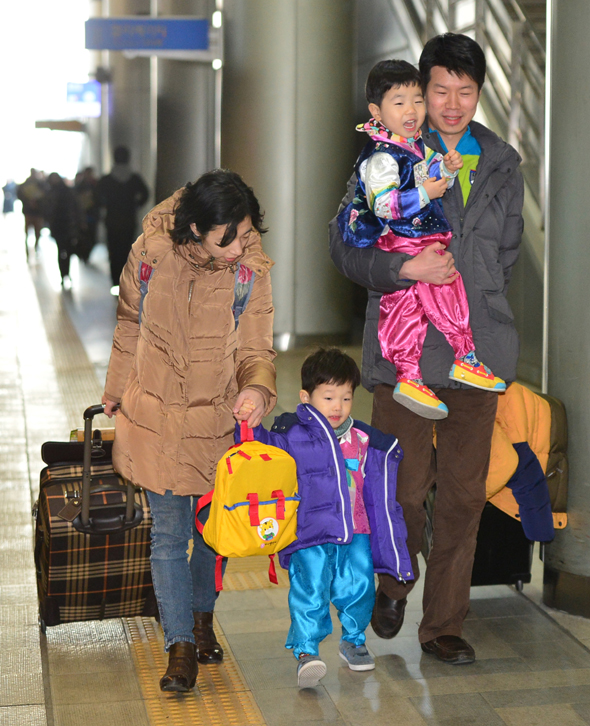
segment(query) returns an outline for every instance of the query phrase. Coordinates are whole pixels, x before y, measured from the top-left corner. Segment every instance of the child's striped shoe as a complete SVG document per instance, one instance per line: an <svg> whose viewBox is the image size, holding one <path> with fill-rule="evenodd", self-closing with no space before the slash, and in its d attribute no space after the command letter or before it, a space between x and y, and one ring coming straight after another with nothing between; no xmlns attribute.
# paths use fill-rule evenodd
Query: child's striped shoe
<svg viewBox="0 0 590 726"><path fill-rule="evenodd" d="M506 383L501 379L495 376L490 369L478 360L474 350L461 358L455 359L449 374L450 379L461 382L467 385L481 389L501 393L506 391Z"/></svg>
<svg viewBox="0 0 590 726"><path fill-rule="evenodd" d="M414 380L405 378L401 378L398 382L394 390L393 397L397 402L406 407L415 413L426 418L436 420L443 419L448 416L448 409L444 403L419 379Z"/></svg>

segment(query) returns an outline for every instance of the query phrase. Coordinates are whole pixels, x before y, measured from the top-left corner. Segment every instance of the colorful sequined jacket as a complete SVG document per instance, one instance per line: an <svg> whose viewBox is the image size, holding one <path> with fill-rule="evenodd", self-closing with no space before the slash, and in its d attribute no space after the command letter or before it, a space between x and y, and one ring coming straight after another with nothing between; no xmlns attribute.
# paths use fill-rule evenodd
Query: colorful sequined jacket
<svg viewBox="0 0 590 726"><path fill-rule="evenodd" d="M276 419L270 432L259 426L253 430L256 440L281 448L292 455L297 464L299 491L301 498L297 516L297 540L282 551L279 556L281 565L287 569L291 554L297 550L320 544L349 544L353 534L353 516L347 480L344 456L333 429L325 417L309 404L300 404L295 413L285 413ZM406 543L407 532L402 509L396 498L397 470L403 454L396 438L355 420L353 426L370 436L364 468L363 497L370 528L370 538L375 572L389 574L400 580L412 580L413 575Z"/></svg>
<svg viewBox="0 0 590 726"><path fill-rule="evenodd" d="M422 185L430 176L439 179L444 175L451 187L456 175L447 172L442 161L442 155L425 146L421 136L411 139L400 137L373 120L356 128L368 133L371 138L359 156L355 165L357 180L354 198L338 215L338 224L345 244L355 247L371 247L377 242L380 236L389 231L398 236L416 238L434 234L444 234L450 232L450 227L444 215L440 198L430 201Z"/></svg>

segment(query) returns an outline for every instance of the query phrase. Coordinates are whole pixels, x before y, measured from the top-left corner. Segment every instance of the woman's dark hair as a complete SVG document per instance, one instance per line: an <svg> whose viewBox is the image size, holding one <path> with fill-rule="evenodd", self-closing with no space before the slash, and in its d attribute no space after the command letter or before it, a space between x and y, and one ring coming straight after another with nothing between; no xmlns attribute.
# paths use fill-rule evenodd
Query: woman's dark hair
<svg viewBox="0 0 590 726"><path fill-rule="evenodd" d="M419 72L416 68L406 61L393 59L379 62L370 71L366 82L365 91L367 102L380 106L384 95L393 87L416 85L421 86L421 77Z"/></svg>
<svg viewBox="0 0 590 726"><path fill-rule="evenodd" d="M237 173L223 169L215 169L204 174L195 181L186 185L174 209L174 227L170 234L175 243L184 244L195 239L190 226L194 223L200 235L205 236L215 227L228 225L220 244L221 247L226 247L235 239L238 225L248 216L252 219L252 227L262 234L268 231L262 226L264 214L261 212L259 203L252 189L248 187Z"/></svg>
<svg viewBox="0 0 590 726"><path fill-rule="evenodd" d="M302 389L311 394L316 387L323 384L343 385L349 383L354 391L360 383L362 377L355 361L349 356L336 348L320 348L305 359L301 369Z"/></svg>
<svg viewBox="0 0 590 726"><path fill-rule="evenodd" d="M464 34L445 33L429 40L424 47L419 60L419 68L422 78L424 92L431 78L431 69L435 66L442 66L450 73L460 76L465 75L478 84L478 91L482 89L485 80L486 70L486 61L484 52L478 43Z"/></svg>

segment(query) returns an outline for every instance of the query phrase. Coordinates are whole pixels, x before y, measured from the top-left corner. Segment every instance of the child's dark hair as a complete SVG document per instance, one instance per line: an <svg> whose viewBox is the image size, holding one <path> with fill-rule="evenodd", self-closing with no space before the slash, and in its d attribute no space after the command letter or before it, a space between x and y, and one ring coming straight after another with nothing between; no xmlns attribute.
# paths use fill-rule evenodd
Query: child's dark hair
<svg viewBox="0 0 590 726"><path fill-rule="evenodd" d="M422 78L423 90L425 91L431 77L431 69L435 66L441 66L449 72L459 76L465 75L478 84L478 90L481 90L485 80L486 70L486 60L484 52L478 43L471 38L462 34L447 33L433 37L426 43L420 57L419 67Z"/></svg>
<svg viewBox="0 0 590 726"><path fill-rule="evenodd" d="M235 239L237 227L248 215L251 219L253 228L261 234L267 231L262 225L264 215L253 191L236 172L224 169L216 169L205 173L194 182L186 185L174 209L174 227L170 232L171 238L178 244L185 244L196 239L190 227L193 222L201 235L206 236L214 227L228 225L219 247L226 247Z"/></svg>
<svg viewBox="0 0 590 726"><path fill-rule="evenodd" d="M350 384L353 391L360 385L361 375L356 362L349 356L336 348L320 348L305 359L301 369L302 389L311 395L316 387L323 384L332 384L339 385Z"/></svg>
<svg viewBox="0 0 590 726"><path fill-rule="evenodd" d="M366 82L365 91L367 102L376 104L377 106L381 105L384 95L393 87L417 85L421 87L422 83L420 72L412 65L406 61L393 59L379 62L370 71Z"/></svg>

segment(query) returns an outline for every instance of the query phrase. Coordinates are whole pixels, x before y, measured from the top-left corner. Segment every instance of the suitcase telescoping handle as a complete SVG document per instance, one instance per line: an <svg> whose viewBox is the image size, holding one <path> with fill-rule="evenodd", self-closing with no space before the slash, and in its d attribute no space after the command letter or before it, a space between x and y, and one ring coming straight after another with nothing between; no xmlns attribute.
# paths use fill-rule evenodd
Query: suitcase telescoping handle
<svg viewBox="0 0 590 726"><path fill-rule="evenodd" d="M83 530L89 533L94 531L90 521L91 470L92 448L93 444L92 433L92 423L95 416L104 412L104 403L88 407L83 414L85 423L84 430L84 446L81 509L80 517ZM115 525L112 529L102 528L97 524L96 533L104 534L110 531L119 531L133 526L136 517L135 504L135 488L132 482L127 482L125 521L119 525ZM91 493L98 493L104 491L112 491L119 488L111 485L94 487Z"/></svg>

